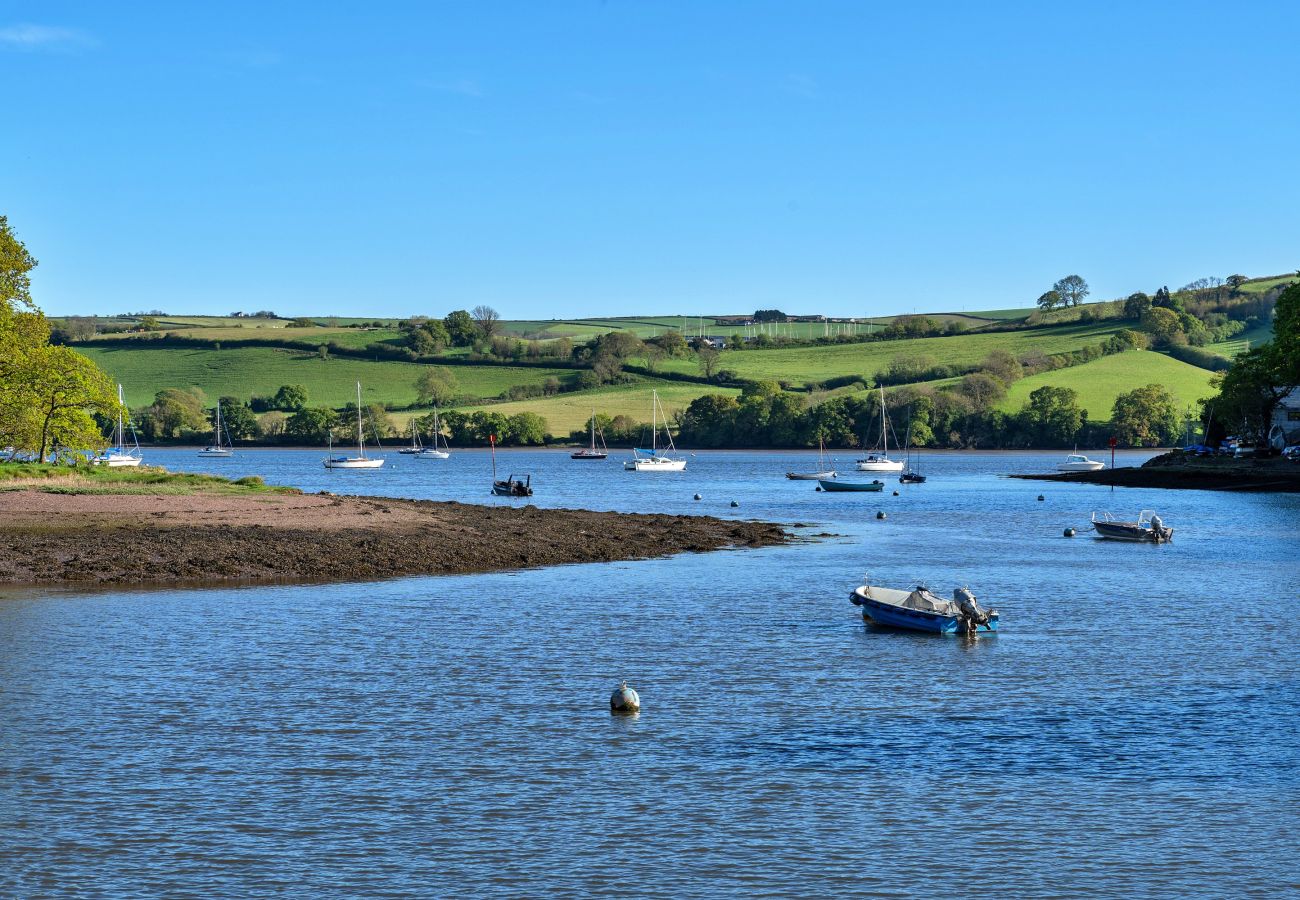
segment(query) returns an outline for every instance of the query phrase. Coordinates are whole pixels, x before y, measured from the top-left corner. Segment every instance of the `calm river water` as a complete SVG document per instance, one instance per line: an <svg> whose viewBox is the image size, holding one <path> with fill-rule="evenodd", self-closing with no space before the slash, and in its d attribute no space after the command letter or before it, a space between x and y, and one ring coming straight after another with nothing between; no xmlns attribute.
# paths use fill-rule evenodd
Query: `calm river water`
<svg viewBox="0 0 1300 900"><path fill-rule="evenodd" d="M1300 891L1294 840L1300 825L1300 497L1111 489L1002 479L1000 473L1049 470L1062 454L927 454L929 483L882 495L824 495L781 474L814 464L815 453L698 453L684 474L627 474L619 463L572 462L561 451L500 453L503 469L533 472L537 504L766 518L837 536L788 547L488 575L353 584L94 593L0 591L0 896L721 896L1265 896ZM244 451L231 461L198 460L191 451L149 451L148 460L179 469L253 475L314 490L489 502L487 455L461 451L446 463L396 457L380 472L325 472L314 452ZM877 583L906 587L922 579L943 594L964 582L1002 614L1002 634L971 641L868 630L846 596L868 570ZM1085 535L1090 510L1133 514L1154 507L1178 533L1170 546L1103 543ZM612 718L606 701L621 677L639 689L645 709L638 718Z"/></svg>

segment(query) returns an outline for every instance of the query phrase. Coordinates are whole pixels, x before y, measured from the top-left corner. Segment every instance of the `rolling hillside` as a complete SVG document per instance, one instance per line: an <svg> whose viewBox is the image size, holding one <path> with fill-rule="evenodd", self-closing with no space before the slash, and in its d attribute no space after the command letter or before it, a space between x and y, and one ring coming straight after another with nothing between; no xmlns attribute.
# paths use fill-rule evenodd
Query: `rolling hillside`
<svg viewBox="0 0 1300 900"><path fill-rule="evenodd" d="M1032 391L1045 385L1070 388L1078 392L1080 405L1088 410L1090 420L1109 421L1115 399L1119 394L1153 383L1161 384L1172 392L1180 409L1214 393L1210 386L1211 372L1153 351L1130 351L1101 358L1081 365L1026 377L1012 384L1005 399L998 405L1005 411L1012 412L1020 409L1027 401Z"/></svg>

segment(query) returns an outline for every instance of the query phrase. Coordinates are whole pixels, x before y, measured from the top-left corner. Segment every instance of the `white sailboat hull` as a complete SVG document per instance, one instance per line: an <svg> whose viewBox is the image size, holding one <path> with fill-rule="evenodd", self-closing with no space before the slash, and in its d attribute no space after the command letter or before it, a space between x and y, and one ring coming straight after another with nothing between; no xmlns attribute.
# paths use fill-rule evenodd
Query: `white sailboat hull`
<svg viewBox="0 0 1300 900"><path fill-rule="evenodd" d="M420 451L415 454L415 458L420 459L449 459L451 453L433 449L426 449Z"/></svg>
<svg viewBox="0 0 1300 900"><path fill-rule="evenodd" d="M109 453L102 456L93 458L91 462L96 465L101 465L109 467L133 467L141 465L142 461L142 457L118 453Z"/></svg>
<svg viewBox="0 0 1300 900"><path fill-rule="evenodd" d="M223 458L233 456L233 451L222 448L206 448L198 452L197 456L204 457L218 457Z"/></svg>
<svg viewBox="0 0 1300 900"><path fill-rule="evenodd" d="M385 460L381 458L331 458L324 460L324 466L329 469L374 469L383 467Z"/></svg>
<svg viewBox="0 0 1300 900"><path fill-rule="evenodd" d="M659 457L652 458L640 458L631 460L624 463L624 469L631 471L683 471L686 467L686 460L682 460Z"/></svg>
<svg viewBox="0 0 1300 900"><path fill-rule="evenodd" d="M863 459L857 460L855 467L857 471L872 472L901 472L904 467L903 461L890 460L886 457L870 457Z"/></svg>
<svg viewBox="0 0 1300 900"><path fill-rule="evenodd" d="M815 473L787 473L786 478L792 480L827 480L837 478L837 471L830 470L830 471Z"/></svg>

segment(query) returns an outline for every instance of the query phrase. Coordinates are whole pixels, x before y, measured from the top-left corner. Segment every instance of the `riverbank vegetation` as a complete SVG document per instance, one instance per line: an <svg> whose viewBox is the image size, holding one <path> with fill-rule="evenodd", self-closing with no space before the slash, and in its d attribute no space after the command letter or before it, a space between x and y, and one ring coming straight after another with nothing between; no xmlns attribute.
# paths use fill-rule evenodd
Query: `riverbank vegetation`
<svg viewBox="0 0 1300 900"><path fill-rule="evenodd" d="M85 464L67 464L0 462L0 491L30 490L44 493L75 494L165 495L170 496L202 494L235 495L302 493L296 488L266 485L260 476L250 476L232 480L212 475L188 473L171 473L159 467L112 468Z"/></svg>

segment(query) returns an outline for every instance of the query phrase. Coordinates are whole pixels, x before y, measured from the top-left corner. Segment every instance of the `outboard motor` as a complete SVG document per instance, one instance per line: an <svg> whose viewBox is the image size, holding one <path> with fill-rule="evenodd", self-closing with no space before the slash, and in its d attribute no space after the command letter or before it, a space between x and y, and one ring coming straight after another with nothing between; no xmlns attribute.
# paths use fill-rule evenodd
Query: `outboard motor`
<svg viewBox="0 0 1300 900"><path fill-rule="evenodd" d="M967 634L974 634L980 624L988 625L989 619L988 614L979 607L975 596L966 588L956 588L954 592L954 600L957 604L961 612L961 617Z"/></svg>

